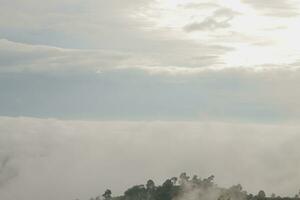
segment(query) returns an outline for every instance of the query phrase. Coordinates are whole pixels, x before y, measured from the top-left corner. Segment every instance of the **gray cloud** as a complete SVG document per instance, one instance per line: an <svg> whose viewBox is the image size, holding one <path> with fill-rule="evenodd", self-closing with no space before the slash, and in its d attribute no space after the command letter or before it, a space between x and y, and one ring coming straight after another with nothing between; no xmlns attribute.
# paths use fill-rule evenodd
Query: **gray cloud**
<svg viewBox="0 0 300 200"><path fill-rule="evenodd" d="M6 184L10 181L17 176L18 173L16 168L13 165L12 167L11 161L12 157L9 155L4 153L6 152L1 151L0 158L0 188ZM4 154L6 155L3 155Z"/></svg>
<svg viewBox="0 0 300 200"><path fill-rule="evenodd" d="M196 45L191 44L187 41L171 41L153 46L151 52L139 52L139 53L119 51L115 51L96 49L92 50L59 48L50 46L34 45L13 42L2 38L0 41L0 72L13 72L30 71L34 72L73 71L91 71L95 72L105 70L109 70L121 68L150 68L154 66L163 68L168 66L185 67L207 67L214 65L222 64L219 57L232 49L224 46L216 45L208 45L204 44ZM204 52L199 55L200 51ZM180 46L173 46L177 44Z"/></svg>
<svg viewBox="0 0 300 200"><path fill-rule="evenodd" d="M78 0L73 1L67 0L59 1L55 0L50 2L42 2L35 0L30 0L26 2L18 0L6 1L0 10L1 14L0 25L1 23L0 37L15 41L27 43L50 45L65 47L99 48L116 49L116 48L123 49L129 48L133 40L139 40L140 30L144 25L139 20L129 15L133 11L137 12L144 9L153 1L151 0L144 0L140 1L134 0L130 0L125 3L119 0L113 0L108 2L91 0L86 1ZM123 39L118 36L122 35Z"/></svg>
<svg viewBox="0 0 300 200"><path fill-rule="evenodd" d="M255 124L208 122L117 122L66 121L50 119L45 120L29 118L10 118L0 117L0 141L6 141L7 145L1 148L7 152L12 152L15 156L13 166L18 169L19 175L7 184L0 188L0 199L12 200L21 198L25 200L37 199L54 200L73 199L77 198L84 199L100 194L107 188L111 188L114 194L120 194L130 185L145 183L148 178L152 178L158 183L183 171L205 177L212 174L216 175L216 182L221 186L229 186L240 182L246 190L255 193L262 188L269 194L275 191L279 195L293 195L298 191L299 169L300 163L298 158L299 152L299 126L294 124Z"/></svg>
<svg viewBox="0 0 300 200"><path fill-rule="evenodd" d="M199 69L158 67L141 68L118 69L105 71L99 74L84 72L52 72L48 74L35 72L9 73L0 73L0 115L16 116L57 117L71 119L89 119L122 120L126 119L135 120L203 120L209 119L230 121L237 120L252 122L279 122L299 119L299 109L300 95L296 92L300 77L299 69L279 68L275 69L270 66L259 72L249 69L226 69L220 70L206 69L198 72Z"/></svg>
<svg viewBox="0 0 300 200"><path fill-rule="evenodd" d="M238 13L230 9L226 8L219 8L210 16L205 18L202 22L196 22L186 25L184 28L185 31L190 32L196 31L209 30L221 29L231 27L230 22L234 17L234 16L238 14Z"/></svg>
<svg viewBox="0 0 300 200"><path fill-rule="evenodd" d="M111 67L117 67L127 60L129 60L131 56L130 54L120 53L111 51L97 50L89 50L67 49L46 46L25 44L17 43L2 39L0 42L0 71L5 72L34 71L62 71L69 70L73 71L80 70L92 70L97 71L97 69L103 69Z"/></svg>
<svg viewBox="0 0 300 200"><path fill-rule="evenodd" d="M286 1L278 0L243 0L241 1L250 5L259 11L260 11L265 15L273 16L278 17L291 17L299 15L299 12L297 7L299 2L298 1L290 0L284 0Z"/></svg>

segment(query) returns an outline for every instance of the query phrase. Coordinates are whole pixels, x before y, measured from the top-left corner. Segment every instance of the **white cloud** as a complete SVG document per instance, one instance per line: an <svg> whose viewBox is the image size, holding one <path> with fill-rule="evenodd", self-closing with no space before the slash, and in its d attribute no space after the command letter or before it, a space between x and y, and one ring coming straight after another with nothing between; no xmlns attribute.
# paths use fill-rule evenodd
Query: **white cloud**
<svg viewBox="0 0 300 200"><path fill-rule="evenodd" d="M287 0L283 1L279 0L242 0L242 2L246 3L252 6L259 11L266 15L278 17L294 17L299 15L299 2L294 0Z"/></svg>
<svg viewBox="0 0 300 200"><path fill-rule="evenodd" d="M18 63L18 67L10 67L11 71L17 71L23 67L27 70L48 68L58 70L63 66L68 69L81 65L88 69L106 66L113 67L144 66L167 66L197 68L208 67L215 68L248 66L253 67L271 64L275 65L293 63L298 59L299 46L294 42L299 34L298 23L299 17L274 19L257 14L257 10L270 10L276 14L281 15L283 10L288 12L298 10L295 2L289 1L282 2L276 1L242 1L238 0L222 1L165 0L159 1L145 0L141 1L131 0L125 3L119 0L113 0L108 2L91 0L87 1L77 0L52 1L42 2L34 0L26 1L14 0L5 3L0 9L1 16L0 21L0 37L20 44L37 45L44 45L42 52L31 55L27 51L21 52L14 50L9 53L2 49L2 64L11 65ZM51 54L50 58L45 58L45 46L49 47ZM35 51L39 51L40 46L35 46ZM275 29L283 26L287 28ZM21 48L17 44L15 48ZM19 55L23 52L27 55Z"/></svg>

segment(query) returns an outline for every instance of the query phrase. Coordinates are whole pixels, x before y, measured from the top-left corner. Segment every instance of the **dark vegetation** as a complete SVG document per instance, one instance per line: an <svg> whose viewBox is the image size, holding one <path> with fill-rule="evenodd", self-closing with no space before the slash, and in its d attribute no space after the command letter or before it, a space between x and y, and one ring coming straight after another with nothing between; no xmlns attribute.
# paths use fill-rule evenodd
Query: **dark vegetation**
<svg viewBox="0 0 300 200"><path fill-rule="evenodd" d="M146 184L136 185L126 190L122 196L113 197L111 190L107 189L103 194L89 200L300 200L299 195L300 192L293 197L281 197L274 194L270 196L266 196L265 192L261 190L256 194L252 194L245 192L240 184L233 186L229 188L222 188L218 186L213 182L214 178L213 175L203 179L199 178L195 175L191 178L185 173L181 173L178 179L176 176L166 180L162 185L156 186L153 180L148 180Z"/></svg>

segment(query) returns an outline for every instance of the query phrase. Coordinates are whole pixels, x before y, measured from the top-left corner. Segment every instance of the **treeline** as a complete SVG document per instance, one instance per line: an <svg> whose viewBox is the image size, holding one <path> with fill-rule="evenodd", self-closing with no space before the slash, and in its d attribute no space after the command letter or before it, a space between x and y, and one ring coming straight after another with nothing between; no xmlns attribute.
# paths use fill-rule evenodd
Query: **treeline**
<svg viewBox="0 0 300 200"><path fill-rule="evenodd" d="M107 189L103 194L96 197L91 198L90 200L300 200L299 193L292 197L281 197L274 194L270 196L266 196L265 192L261 190L256 194L252 194L248 193L244 190L240 184L233 186L229 188L222 188L217 186L214 182L214 177L213 175L203 179L198 178L197 174L190 178L186 173L181 173L179 177L173 177L168 179L161 185L156 186L153 180L147 180L146 184L136 185L126 190L122 196L113 197L111 190Z"/></svg>

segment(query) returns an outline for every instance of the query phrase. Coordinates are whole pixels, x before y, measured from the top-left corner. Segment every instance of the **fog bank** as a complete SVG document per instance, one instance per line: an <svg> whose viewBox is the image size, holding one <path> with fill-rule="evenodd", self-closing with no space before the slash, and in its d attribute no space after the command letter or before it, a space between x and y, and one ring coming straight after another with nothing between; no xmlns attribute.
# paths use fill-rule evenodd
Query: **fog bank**
<svg viewBox="0 0 300 200"><path fill-rule="evenodd" d="M255 193L262 188L269 194L273 192L279 195L294 195L299 189L300 174L298 170L300 166L299 153L300 127L292 124L285 124L277 125L212 122L135 122L113 121L109 122L85 121L70 121L51 119L23 118L14 118L0 117L0 199L11 200L19 199L26 200L62 200L79 198L84 199L101 194L106 188L110 188L115 195L123 193L125 189L135 184L144 184L146 180L150 178L159 183L169 177L178 176L180 172L185 171L190 174L198 174L203 177L214 174L219 185L228 186L241 183L247 191Z"/></svg>

